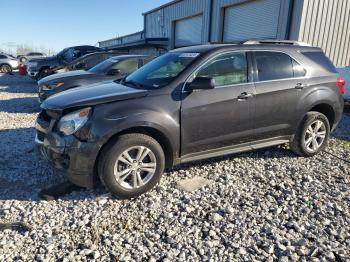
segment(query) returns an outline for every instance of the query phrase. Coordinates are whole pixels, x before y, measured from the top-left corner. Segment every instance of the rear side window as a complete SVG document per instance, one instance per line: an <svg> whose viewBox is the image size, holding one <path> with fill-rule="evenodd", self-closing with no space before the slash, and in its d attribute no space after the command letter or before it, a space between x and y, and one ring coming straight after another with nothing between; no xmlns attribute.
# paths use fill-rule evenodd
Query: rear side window
<svg viewBox="0 0 350 262"><path fill-rule="evenodd" d="M337 71L335 67L327 56L322 52L303 52L301 53L322 67L329 72L333 73L337 73Z"/></svg>
<svg viewBox="0 0 350 262"><path fill-rule="evenodd" d="M277 52L267 52L263 51L261 52L255 52L255 57L258 73L258 77L259 81L265 81L282 79L286 79L296 77L301 77L305 76L306 72L304 68L297 62L288 55L283 53Z"/></svg>

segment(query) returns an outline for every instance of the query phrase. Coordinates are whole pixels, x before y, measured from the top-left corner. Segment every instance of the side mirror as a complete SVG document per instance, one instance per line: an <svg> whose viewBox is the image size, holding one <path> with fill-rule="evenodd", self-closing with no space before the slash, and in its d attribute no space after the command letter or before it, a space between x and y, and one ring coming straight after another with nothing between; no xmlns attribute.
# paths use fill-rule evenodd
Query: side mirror
<svg viewBox="0 0 350 262"><path fill-rule="evenodd" d="M215 87L215 81L213 78L207 77L196 77L189 86L189 90L201 90L214 89Z"/></svg>
<svg viewBox="0 0 350 262"><path fill-rule="evenodd" d="M121 70L119 69L110 69L107 73L107 75L117 75L121 73Z"/></svg>

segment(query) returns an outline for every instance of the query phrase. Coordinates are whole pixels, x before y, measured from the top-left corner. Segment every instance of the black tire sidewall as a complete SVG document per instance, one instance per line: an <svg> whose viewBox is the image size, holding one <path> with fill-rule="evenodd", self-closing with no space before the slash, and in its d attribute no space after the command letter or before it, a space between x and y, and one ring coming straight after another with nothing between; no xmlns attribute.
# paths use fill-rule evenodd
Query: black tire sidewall
<svg viewBox="0 0 350 262"><path fill-rule="evenodd" d="M1 66L0 64L0 72L5 73L11 73L12 71L12 67L11 66L6 64L2 64ZM6 66L9 70L10 71L3 71L3 70Z"/></svg>
<svg viewBox="0 0 350 262"><path fill-rule="evenodd" d="M99 173L101 179L105 187L113 194L121 198L131 198L136 197L146 192L152 188L160 181L162 174L164 170L165 163L165 159L163 151L161 145L153 139L145 135L125 135L118 138L106 151L102 153L104 155L101 156L102 160L100 164ZM150 149L154 154L156 158L157 164L155 173L150 181L145 185L135 190L128 190L120 186L116 180L114 176L114 168L117 158L128 148L132 147L134 146L144 146Z"/></svg>
<svg viewBox="0 0 350 262"><path fill-rule="evenodd" d="M300 148L303 154L307 156L313 156L317 154L321 151L325 149L325 148L328 144L328 142L330 134L330 125L328 120L326 116L321 113L315 112L311 112L307 114L305 121L302 128L300 139ZM320 148L318 148L316 152L309 152L306 147L305 142L305 137L307 129L310 125L312 123L317 120L318 120L322 121L325 125L326 129L326 136Z"/></svg>

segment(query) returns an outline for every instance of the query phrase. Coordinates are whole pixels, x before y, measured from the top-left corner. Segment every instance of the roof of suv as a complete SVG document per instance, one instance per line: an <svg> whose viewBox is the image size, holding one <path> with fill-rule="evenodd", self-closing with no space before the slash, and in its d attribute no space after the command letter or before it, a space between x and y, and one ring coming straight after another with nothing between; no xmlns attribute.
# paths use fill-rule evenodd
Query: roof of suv
<svg viewBox="0 0 350 262"><path fill-rule="evenodd" d="M209 52L223 50L221 51L237 49L238 50L287 50L310 51L321 51L322 49L315 47L297 45L279 44L210 44L206 45L202 45L186 47L175 49L170 52L184 52L201 53L205 53Z"/></svg>

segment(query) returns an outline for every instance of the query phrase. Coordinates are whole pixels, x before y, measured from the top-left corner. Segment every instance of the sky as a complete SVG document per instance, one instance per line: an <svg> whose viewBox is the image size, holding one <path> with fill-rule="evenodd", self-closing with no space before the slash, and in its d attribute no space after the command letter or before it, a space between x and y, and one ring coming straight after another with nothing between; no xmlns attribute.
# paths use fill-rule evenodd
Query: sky
<svg viewBox="0 0 350 262"><path fill-rule="evenodd" d="M6 51L15 50L17 45L27 45L38 48L52 49L57 52L66 47L83 44L95 45L99 41L143 30L143 13L168 2L171 0L1 0L0 8L2 25L0 27L0 49Z"/></svg>

